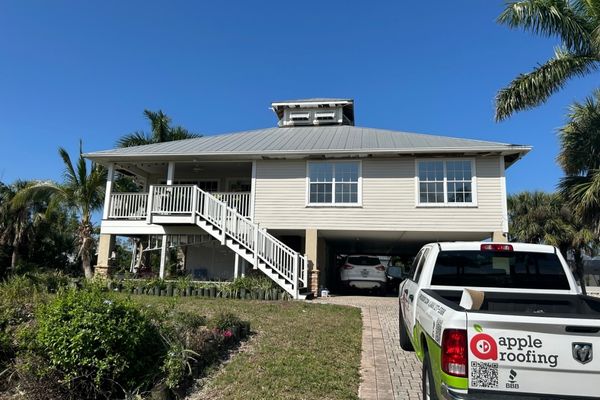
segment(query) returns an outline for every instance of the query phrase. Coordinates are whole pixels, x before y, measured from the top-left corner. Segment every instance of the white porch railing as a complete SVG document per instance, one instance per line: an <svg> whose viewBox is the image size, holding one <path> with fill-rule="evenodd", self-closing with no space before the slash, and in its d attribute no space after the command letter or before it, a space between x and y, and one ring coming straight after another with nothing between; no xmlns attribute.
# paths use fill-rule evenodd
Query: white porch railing
<svg viewBox="0 0 600 400"><path fill-rule="evenodd" d="M152 196L151 212L158 214L167 215L188 214L192 213L193 191L194 185L155 185L152 193L112 193L110 197L110 205L108 217L112 219L142 219L147 216L148 197ZM250 192L219 192L213 194L217 199L222 201L245 217L250 217Z"/></svg>
<svg viewBox="0 0 600 400"><path fill-rule="evenodd" d="M257 225L216 197L196 187L198 206L196 212L199 217L213 225L221 231L221 239L224 244L228 238L233 239L236 243L244 247L254 255L254 264L258 266L261 261L274 271L293 288L291 294L297 298L299 288L308 286L308 271L306 257L301 255Z"/></svg>
<svg viewBox="0 0 600 400"><path fill-rule="evenodd" d="M210 193L219 200L223 201L230 207L234 208L239 213L246 217L250 216L250 192L214 192Z"/></svg>
<svg viewBox="0 0 600 400"><path fill-rule="evenodd" d="M112 193L110 201L109 218L120 219L144 219L147 215L147 209L148 193Z"/></svg>
<svg viewBox="0 0 600 400"><path fill-rule="evenodd" d="M254 265L266 272L275 272L278 278L273 279L297 299L299 295L299 289L308 286L308 266L306 257L298 253L247 218L249 211L250 193L222 193L210 194L193 185L157 185L150 187L150 193L115 193L111 195L109 218L146 219L151 221L153 215L160 216L170 215L177 216L192 216L191 221L202 226L201 222L210 225L213 229L207 231L237 252Z"/></svg>
<svg viewBox="0 0 600 400"><path fill-rule="evenodd" d="M151 187L150 195L152 198L152 213L169 215L174 214L192 214L192 199L195 186L193 185L156 185Z"/></svg>

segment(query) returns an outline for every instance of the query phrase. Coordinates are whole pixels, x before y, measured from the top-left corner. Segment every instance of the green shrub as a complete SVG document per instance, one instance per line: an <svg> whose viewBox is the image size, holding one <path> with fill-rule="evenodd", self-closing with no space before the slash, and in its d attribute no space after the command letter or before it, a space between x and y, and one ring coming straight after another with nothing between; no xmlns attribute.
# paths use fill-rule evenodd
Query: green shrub
<svg viewBox="0 0 600 400"><path fill-rule="evenodd" d="M49 365L62 372L67 382L84 377L91 380L101 392L119 393L121 389L129 390L149 385L159 372L161 361L166 352L166 347L157 329L143 313L128 300L120 300L110 297L98 290L89 290L77 291L71 290L60 294L49 304L40 308L38 315L38 328L36 339L38 348L48 359Z"/></svg>
<svg viewBox="0 0 600 400"><path fill-rule="evenodd" d="M229 312L220 312L213 317L210 322L210 327L218 330L223 331L230 330L236 327L239 327L242 323L241 319L234 314Z"/></svg>

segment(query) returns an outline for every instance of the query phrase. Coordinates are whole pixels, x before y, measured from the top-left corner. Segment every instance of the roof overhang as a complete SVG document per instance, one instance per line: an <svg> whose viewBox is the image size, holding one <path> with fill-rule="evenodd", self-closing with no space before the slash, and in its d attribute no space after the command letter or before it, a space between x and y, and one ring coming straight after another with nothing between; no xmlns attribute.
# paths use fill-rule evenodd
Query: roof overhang
<svg viewBox="0 0 600 400"><path fill-rule="evenodd" d="M100 152L84 154L84 157L103 165L107 165L113 162L164 161L235 161L272 159L351 158L387 157L410 156L418 156L441 157L450 155L457 156L504 156L506 169L513 164L531 150L530 146L515 146L505 147L507 146L497 147L490 146L472 147L468 149L451 148L385 149L362 149L354 151L342 150L280 151L263 151L259 153L253 151L245 152L211 152L192 154L156 153L150 154L104 154Z"/></svg>

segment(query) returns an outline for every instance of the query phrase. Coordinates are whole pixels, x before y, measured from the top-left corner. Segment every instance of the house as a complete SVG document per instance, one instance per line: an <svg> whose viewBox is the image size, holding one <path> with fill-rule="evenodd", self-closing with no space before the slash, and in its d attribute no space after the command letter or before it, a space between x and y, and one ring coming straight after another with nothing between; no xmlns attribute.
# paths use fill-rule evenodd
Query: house
<svg viewBox="0 0 600 400"><path fill-rule="evenodd" d="M336 257L341 254L364 253L383 255L415 253L422 244L433 241L480 240L489 238L503 242L508 231L505 170L532 149L527 146L359 127L354 125L354 101L347 99L306 99L271 103L278 120L277 127L156 144L87 153L85 157L107 167L109 171L101 230L97 271L106 271L115 235L156 235L161 238L161 275L164 275L168 247L192 242L186 258L186 268L199 278L229 278L242 274L246 267L259 268L296 298L334 282L336 275ZM132 176L143 188L142 193L117 193L112 190L115 171Z"/></svg>

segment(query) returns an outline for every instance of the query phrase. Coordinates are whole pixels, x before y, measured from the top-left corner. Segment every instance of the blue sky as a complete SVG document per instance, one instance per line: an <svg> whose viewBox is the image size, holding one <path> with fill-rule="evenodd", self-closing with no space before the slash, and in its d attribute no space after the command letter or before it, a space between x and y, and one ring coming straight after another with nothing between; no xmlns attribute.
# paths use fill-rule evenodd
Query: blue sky
<svg viewBox="0 0 600 400"><path fill-rule="evenodd" d="M205 135L274 126L276 120L268 107L272 100L308 97L346 97L355 98L357 125L533 145L535 150L507 171L509 192L538 189L553 190L562 173L554 161L558 150L555 129L563 124L569 103L583 99L595 86L598 75L573 81L541 108L518 114L502 124L493 121L493 99L496 92L520 72L524 72L551 57L556 40L539 38L498 25L495 20L503 7L503 1L462 0L427 2L372 1L310 1L296 2L268 1L99 1L95 2L3 0L0 6L0 181L11 182L17 178L60 179L62 168L56 149L60 145L75 153L81 137L86 151L111 148L120 135L149 127L141 114L145 108L165 111L178 124Z"/></svg>

